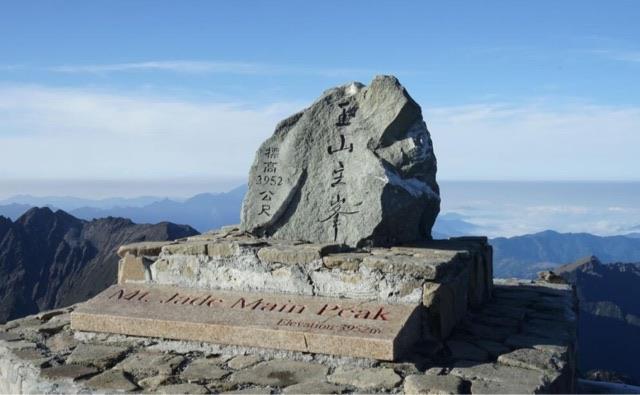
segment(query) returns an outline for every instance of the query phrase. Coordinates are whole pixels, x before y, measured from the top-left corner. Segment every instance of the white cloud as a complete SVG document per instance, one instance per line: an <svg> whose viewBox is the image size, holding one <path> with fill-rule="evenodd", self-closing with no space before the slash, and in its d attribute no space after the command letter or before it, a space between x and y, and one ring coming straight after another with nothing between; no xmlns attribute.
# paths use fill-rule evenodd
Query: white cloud
<svg viewBox="0 0 640 395"><path fill-rule="evenodd" d="M277 71L272 67L263 65L241 62L203 61L148 61L144 62L139 62L108 64L80 65L69 65L50 67L51 71L70 73L94 73L99 74L117 72L142 71L168 71L182 73L221 73L244 74L257 74Z"/></svg>
<svg viewBox="0 0 640 395"><path fill-rule="evenodd" d="M77 89L62 89L32 86L0 87L0 179L21 178L109 178L169 178L193 176L214 176L245 177L259 143L272 133L277 121L302 107L295 103L278 103L260 108L250 108L233 103L195 102L166 98L99 92Z"/></svg>
<svg viewBox="0 0 640 395"><path fill-rule="evenodd" d="M0 71L4 71L11 72L20 70L24 68L24 66L19 64L0 64Z"/></svg>
<svg viewBox="0 0 640 395"><path fill-rule="evenodd" d="M65 65L49 67L49 71L65 73L72 73L107 74L112 73L158 71L194 74L233 74L246 75L250 74L261 75L271 75L286 74L334 76L366 74L370 75L380 73L372 69L326 68L320 68L304 66L297 67L258 63L227 61L163 60L155 60L151 61L108 64L72 65Z"/></svg>
<svg viewBox="0 0 640 395"><path fill-rule="evenodd" d="M226 176L245 177L257 146L271 133L279 120L303 107L308 103L278 103L258 108L231 103L185 100L167 97L36 86L0 86L0 178L118 178L122 179ZM534 104L480 104L425 109L425 114L434 142L441 179L638 179L640 136L640 109L576 104L557 106Z"/></svg>
<svg viewBox="0 0 640 395"><path fill-rule="evenodd" d="M639 180L640 157L636 154L640 143L640 107L625 107L603 106L580 103L553 103L549 101L537 101L531 104L483 104L425 109L425 114L433 139L439 166L439 176L444 179L536 179L559 180L577 179L588 180Z"/></svg>

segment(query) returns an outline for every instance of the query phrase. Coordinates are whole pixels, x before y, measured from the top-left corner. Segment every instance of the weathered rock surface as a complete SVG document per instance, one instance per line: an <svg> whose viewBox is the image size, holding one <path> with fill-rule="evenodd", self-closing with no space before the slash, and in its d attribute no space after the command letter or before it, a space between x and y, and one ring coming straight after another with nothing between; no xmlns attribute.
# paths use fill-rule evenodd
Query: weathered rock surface
<svg viewBox="0 0 640 395"><path fill-rule="evenodd" d="M295 361L276 361L275 360L261 363L247 370L233 374L231 381L241 384L254 384L268 386L289 386L295 384L313 381L324 380L328 372L328 368L318 364Z"/></svg>
<svg viewBox="0 0 640 395"><path fill-rule="evenodd" d="M205 386L194 384L174 384L172 385L166 385L158 387L155 392L161 394L173 395L174 394L208 394L209 390Z"/></svg>
<svg viewBox="0 0 640 395"><path fill-rule="evenodd" d="M86 385L90 388L98 390L104 390L130 392L136 390L138 387L126 376L124 372L116 370L110 370L93 377L87 381Z"/></svg>
<svg viewBox="0 0 640 395"><path fill-rule="evenodd" d="M338 384L348 385L362 389L367 390L378 388L388 390L393 388L401 382L402 378L390 368L339 368L327 379L331 382Z"/></svg>
<svg viewBox="0 0 640 395"><path fill-rule="evenodd" d="M283 389L282 393L287 394L340 394L346 391L347 387L325 382L309 382L305 383L295 384L291 386L287 387Z"/></svg>
<svg viewBox="0 0 640 395"><path fill-rule="evenodd" d="M240 355L235 357L228 362L228 366L232 369L236 370L240 370L255 365L263 359L261 357L254 355Z"/></svg>
<svg viewBox="0 0 640 395"><path fill-rule="evenodd" d="M123 347L107 345L87 344L82 343L75 349L67 359L67 363L88 366L94 366L103 369L112 365L127 352L127 348Z"/></svg>
<svg viewBox="0 0 640 395"><path fill-rule="evenodd" d="M412 375L405 378L403 391L407 394L413 394L452 395L465 393L465 381L455 376L449 375Z"/></svg>
<svg viewBox="0 0 640 395"><path fill-rule="evenodd" d="M115 366L114 369L124 371L139 380L159 375L164 375L168 376L172 374L177 367L184 361L184 357L157 352L142 351L131 355Z"/></svg>
<svg viewBox="0 0 640 395"><path fill-rule="evenodd" d="M352 246L371 245L386 245L428 239L440 205L439 189L436 180L436 161L430 136L422 116L421 109L394 76L378 76L367 87L357 82L330 89L308 108L280 122L273 135L262 144L257 153L250 173L249 188L242 207L242 229L260 236L314 242L336 242Z"/></svg>
<svg viewBox="0 0 640 395"><path fill-rule="evenodd" d="M220 367L220 361L204 358L195 360L188 365L184 371L180 375L183 380L190 382L200 382L220 379L231 372Z"/></svg>
<svg viewBox="0 0 640 395"><path fill-rule="evenodd" d="M62 366L49 367L42 370L42 376L46 378L54 380L57 379L69 379L76 380L97 374L100 371L96 368L78 365L60 365Z"/></svg>

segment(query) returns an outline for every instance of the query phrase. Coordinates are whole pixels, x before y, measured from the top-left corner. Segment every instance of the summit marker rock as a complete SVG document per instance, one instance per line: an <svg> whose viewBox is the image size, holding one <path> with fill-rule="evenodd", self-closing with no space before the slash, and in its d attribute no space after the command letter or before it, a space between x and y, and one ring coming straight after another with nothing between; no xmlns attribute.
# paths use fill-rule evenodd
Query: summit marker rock
<svg viewBox="0 0 640 395"><path fill-rule="evenodd" d="M258 236L322 243L340 243L352 246L387 245L428 239L440 205L439 189L436 179L437 166L430 136L422 116L421 109L394 76L377 76L368 87L356 82L329 89L309 107L280 122L273 135L260 146L250 172L249 188L242 207L242 229Z"/></svg>

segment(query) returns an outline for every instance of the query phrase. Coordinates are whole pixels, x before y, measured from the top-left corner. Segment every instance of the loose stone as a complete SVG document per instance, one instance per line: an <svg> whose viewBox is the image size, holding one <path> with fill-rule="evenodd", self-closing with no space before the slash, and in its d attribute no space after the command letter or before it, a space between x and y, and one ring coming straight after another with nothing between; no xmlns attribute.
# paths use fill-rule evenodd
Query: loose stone
<svg viewBox="0 0 640 395"><path fill-rule="evenodd" d="M419 373L420 371L416 365L416 363L404 362L384 362L380 364L380 367L393 369L394 371L402 376L406 376Z"/></svg>
<svg viewBox="0 0 640 395"><path fill-rule="evenodd" d="M25 340L36 343L40 343L44 341L44 336L39 330L39 326L40 320L33 319L33 320L30 319L23 324L12 329L8 332L18 335Z"/></svg>
<svg viewBox="0 0 640 395"><path fill-rule="evenodd" d="M67 359L67 364L77 364L87 366L95 366L101 369L109 368L127 352L127 348L115 346L80 343L69 356Z"/></svg>
<svg viewBox="0 0 640 395"><path fill-rule="evenodd" d="M18 350L32 348L37 348L37 344L32 342L24 341L19 340L21 341L12 341L5 344L5 347L12 350Z"/></svg>
<svg viewBox="0 0 640 395"><path fill-rule="evenodd" d="M231 377L229 381L239 384L253 384L265 386L284 387L299 383L324 381L329 369L322 365L312 363L295 361L279 361L273 360L260 363L251 368L234 373Z"/></svg>
<svg viewBox="0 0 640 395"><path fill-rule="evenodd" d="M549 350L557 351L563 348L566 349L564 346L566 343L562 341L543 337L535 336L524 334L517 334L509 337L505 340L505 345L515 348L524 348L522 347L534 348L544 350L546 349Z"/></svg>
<svg viewBox="0 0 640 395"><path fill-rule="evenodd" d="M542 372L497 364L488 363L480 364L474 361L461 361L456 364L449 374L468 380L476 380L489 381L501 384L512 385L518 385L521 390L515 393L522 393L524 388L528 388L525 392L539 391L549 385L549 380ZM472 393L475 393L475 391L472 383Z"/></svg>
<svg viewBox="0 0 640 395"><path fill-rule="evenodd" d="M501 382L480 380L471 380L471 394L520 394L531 393L531 387L525 384L519 383L516 378L511 382Z"/></svg>
<svg viewBox="0 0 640 395"><path fill-rule="evenodd" d="M58 310L52 310L40 313L36 315L37 318L44 322L48 321L49 320L54 317L62 315L67 315L67 320L68 318L68 310L66 309L60 309Z"/></svg>
<svg viewBox="0 0 640 395"><path fill-rule="evenodd" d="M147 389L153 391L159 386L167 382L170 376L162 375L156 375L158 376L154 376L143 379L139 381L138 380L138 385L145 389Z"/></svg>
<svg viewBox="0 0 640 395"><path fill-rule="evenodd" d="M46 324L45 324L39 328L38 329L39 332L44 333L48 335L53 335L61 331L66 327L68 327L68 322L50 322Z"/></svg>
<svg viewBox="0 0 640 395"><path fill-rule="evenodd" d="M88 380L86 384L88 387L101 390L110 390L115 391L130 392L138 389L137 385L132 382L122 371L116 370L109 370Z"/></svg>
<svg viewBox="0 0 640 395"><path fill-rule="evenodd" d="M181 379L190 382L198 382L214 380L218 380L229 374L228 370L223 369L219 366L221 361L214 359L209 359L203 358L192 361L180 375Z"/></svg>
<svg viewBox="0 0 640 395"><path fill-rule="evenodd" d="M59 365L61 366L52 367L43 369L41 374L45 377L53 380L61 378L68 378L73 380L77 380L82 379L95 374L99 372L98 368L93 367L89 367L77 365Z"/></svg>
<svg viewBox="0 0 640 395"><path fill-rule="evenodd" d="M228 363L229 368L236 370L239 370L247 368L256 364L262 360L262 358L256 355L242 355L232 358Z"/></svg>
<svg viewBox="0 0 640 395"><path fill-rule="evenodd" d="M328 377L328 381L338 384L349 385L357 387L364 390L377 388L392 389L402 381L401 377L395 373L393 369L387 368L359 368L337 367L333 374Z"/></svg>
<svg viewBox="0 0 640 395"><path fill-rule="evenodd" d="M251 387L237 390L222 392L222 394L237 394L258 395L269 395L273 393L274 392L272 388L268 387L254 386L255 387Z"/></svg>
<svg viewBox="0 0 640 395"><path fill-rule="evenodd" d="M537 370L543 372L550 371L554 372L563 370L565 366L565 362L556 354L539 350L527 348L521 348L506 354L500 355L498 358L498 362L505 365Z"/></svg>
<svg viewBox="0 0 640 395"><path fill-rule="evenodd" d="M52 352L59 353L67 352L76 347L78 343L74 338L72 334L67 332L61 332L47 339L45 344Z"/></svg>
<svg viewBox="0 0 640 395"><path fill-rule="evenodd" d="M2 332L0 332L0 341L4 341L11 342L20 340L21 338L20 336L14 333Z"/></svg>
<svg viewBox="0 0 640 395"><path fill-rule="evenodd" d="M341 394L347 390L347 387L325 382L310 382L304 383L297 384L284 388L282 392L285 394Z"/></svg>
<svg viewBox="0 0 640 395"><path fill-rule="evenodd" d="M445 395L452 394L452 395L465 393L468 391L467 386L463 380L458 377L450 375L411 375L405 378L403 389L406 394L422 394Z"/></svg>
<svg viewBox="0 0 640 395"><path fill-rule="evenodd" d="M176 368L184 361L184 357L158 352L141 351L131 355L116 365L113 369L119 369L132 375L137 380L141 380L152 376L161 375L168 376L172 374Z"/></svg>
<svg viewBox="0 0 640 395"><path fill-rule="evenodd" d="M17 357L21 359L32 361L41 360L45 358L44 352L39 349L33 348L14 350L11 352Z"/></svg>
<svg viewBox="0 0 640 395"><path fill-rule="evenodd" d="M175 384L171 385L166 385L158 387L154 392L161 394L208 394L209 390L205 386L201 385L193 384Z"/></svg>

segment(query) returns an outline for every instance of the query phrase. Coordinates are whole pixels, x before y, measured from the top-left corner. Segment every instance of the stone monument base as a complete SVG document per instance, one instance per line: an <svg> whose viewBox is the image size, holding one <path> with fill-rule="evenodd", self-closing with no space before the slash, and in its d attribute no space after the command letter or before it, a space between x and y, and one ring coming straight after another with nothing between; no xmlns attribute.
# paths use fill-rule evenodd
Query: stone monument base
<svg viewBox="0 0 640 395"><path fill-rule="evenodd" d="M398 362L387 362L371 359L333 356L324 354L222 345L192 341L166 340L162 338L76 331L69 325L70 315L79 311L80 306L42 313L0 325L0 393L265 393L408 393L571 393L575 392L576 347L576 300L570 286L559 284L497 281L490 301L469 313L456 327L448 340L415 347L411 355Z"/></svg>
<svg viewBox="0 0 640 395"><path fill-rule="evenodd" d="M74 329L210 342L391 360L399 358L404 350L421 341L445 339L470 308L481 306L490 297L492 286L492 251L485 238L459 238L386 248L352 249L336 244L318 244L258 238L240 232L237 227L227 227L218 231L171 242L146 242L127 245L120 248L118 284L77 310L72 319Z"/></svg>

